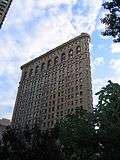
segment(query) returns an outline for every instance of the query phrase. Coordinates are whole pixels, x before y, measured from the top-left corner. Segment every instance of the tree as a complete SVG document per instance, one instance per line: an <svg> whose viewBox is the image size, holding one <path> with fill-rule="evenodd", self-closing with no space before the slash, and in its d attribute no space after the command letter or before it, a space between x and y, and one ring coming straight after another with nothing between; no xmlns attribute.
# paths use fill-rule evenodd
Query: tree
<svg viewBox="0 0 120 160"><path fill-rule="evenodd" d="M31 145L31 150L29 154L31 155L29 160L52 160L50 159L55 160L62 160L61 155L61 153L59 148L56 143L57 137L55 135L53 130L49 131L44 131L44 132L39 129L40 128L36 126L32 131L34 132L32 132Z"/></svg>
<svg viewBox="0 0 120 160"><path fill-rule="evenodd" d="M99 100L96 111L96 117L97 123L99 128L97 133L99 148L99 153L101 157L102 160L110 160L114 159L115 160L119 160L120 158L120 136L120 85L117 83L113 83L110 81L108 81L108 85L107 86L102 88L101 91L96 94L97 95L99 95Z"/></svg>
<svg viewBox="0 0 120 160"><path fill-rule="evenodd" d="M29 129L27 126L23 131L10 128L12 127L7 127L3 134L3 136L2 140L0 144L0 160L41 160L62 160L62 157L60 149L57 145L56 141L57 136L55 136L55 134L54 130L50 131L41 131L38 126L33 127L35 128Z"/></svg>
<svg viewBox="0 0 120 160"><path fill-rule="evenodd" d="M58 124L59 132L59 142L61 145L62 153L63 151L64 155L65 160L93 160L93 157L96 157L97 149L96 133L94 123L94 114L92 113L88 113L87 111L81 110L82 111L77 111L76 114L70 115L69 115Z"/></svg>
<svg viewBox="0 0 120 160"><path fill-rule="evenodd" d="M103 32L102 33L103 36L111 36L115 39L112 40L115 42L120 42L120 0L111 0L113 1L108 1L103 3L102 5L104 8L105 9L109 11L109 13L105 15L106 16L102 19L101 20L102 23L105 24L105 31Z"/></svg>
<svg viewBox="0 0 120 160"><path fill-rule="evenodd" d="M26 149L26 146L24 142L24 138L22 134L16 130L12 129L9 125L4 132L3 135L0 148L0 153L1 151L0 158L2 160L20 160L24 157Z"/></svg>
<svg viewBox="0 0 120 160"><path fill-rule="evenodd" d="M97 104L95 111L91 112L86 111L82 109L81 110L77 109L75 113L68 115L58 123L56 124L55 128L48 131L41 131L37 125L34 128L30 129L26 125L26 127L23 131L17 130L7 127L4 132L2 140L0 144L0 160L52 160L111 160L120 160L120 117L120 86L118 83L114 83L108 80L108 84L104 87L97 93L95 94L99 96L98 106Z"/></svg>

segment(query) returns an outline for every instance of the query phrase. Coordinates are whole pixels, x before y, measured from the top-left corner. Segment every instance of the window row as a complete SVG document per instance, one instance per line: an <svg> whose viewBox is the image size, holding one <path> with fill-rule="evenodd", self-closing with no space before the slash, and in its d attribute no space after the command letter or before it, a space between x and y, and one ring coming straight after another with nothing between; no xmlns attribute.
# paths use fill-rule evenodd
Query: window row
<svg viewBox="0 0 120 160"><path fill-rule="evenodd" d="M30 69L29 74L29 76L32 76L33 75L33 71L36 75L39 71L39 66L36 66L35 71L32 69ZM59 62L59 58L57 55L54 59L54 66L57 66ZM44 61L43 63L42 63L40 68L41 72L45 70L46 69L46 65ZM71 59L73 56L73 51L74 50L70 49L68 55L68 59ZM67 54L63 53L61 55L61 62L64 62L66 59L66 55ZM47 65L47 69L50 69L52 66L52 60L48 60ZM78 46L76 50L78 54L79 52L80 54L80 46ZM23 76L23 78L25 78L27 74L27 72L25 72Z"/></svg>

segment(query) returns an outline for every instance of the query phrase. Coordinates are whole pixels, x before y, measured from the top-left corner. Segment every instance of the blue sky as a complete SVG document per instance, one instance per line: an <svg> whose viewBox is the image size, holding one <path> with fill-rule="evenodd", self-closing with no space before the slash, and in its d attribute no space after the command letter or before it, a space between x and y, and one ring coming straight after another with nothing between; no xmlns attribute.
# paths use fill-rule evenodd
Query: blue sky
<svg viewBox="0 0 120 160"><path fill-rule="evenodd" d="M115 45L112 41L112 38L108 38L101 36L101 31L104 31L104 26L100 22L100 18L103 17L106 12L101 8L102 0L25 0L24 3L20 0L16 0L18 1L13 1L10 9L7 15L1 30L0 31L0 118L9 118L11 119L17 92L17 89L20 78L21 73L20 68L21 65L53 48L61 44L78 35L82 32L88 32L91 36L92 41L90 46L91 54L91 66L92 74L93 94L98 91L99 91L102 86L106 85L107 81L110 79L115 82L120 82L120 43ZM97 102L97 97L94 96L94 106Z"/></svg>

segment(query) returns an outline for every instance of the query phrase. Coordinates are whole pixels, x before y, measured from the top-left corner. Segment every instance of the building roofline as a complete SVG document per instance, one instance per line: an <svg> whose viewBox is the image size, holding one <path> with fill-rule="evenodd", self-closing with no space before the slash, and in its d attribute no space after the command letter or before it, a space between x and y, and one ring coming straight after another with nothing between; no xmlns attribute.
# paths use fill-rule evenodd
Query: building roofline
<svg viewBox="0 0 120 160"><path fill-rule="evenodd" d="M10 7L13 0L10 0L10 1L7 7L6 6L6 10L4 11L1 19L3 20L1 21L0 22L0 29L1 29L4 21L6 17L8 12L9 12Z"/></svg>
<svg viewBox="0 0 120 160"><path fill-rule="evenodd" d="M33 63L38 60L42 57L46 56L48 54L52 53L52 52L57 50L62 47L78 39L84 37L89 37L90 39L90 35L87 33L81 33L80 35L72 39L71 39L64 43L58 46L53 49L51 49L51 50L47 52L32 60L26 63L21 66L21 70L25 67Z"/></svg>

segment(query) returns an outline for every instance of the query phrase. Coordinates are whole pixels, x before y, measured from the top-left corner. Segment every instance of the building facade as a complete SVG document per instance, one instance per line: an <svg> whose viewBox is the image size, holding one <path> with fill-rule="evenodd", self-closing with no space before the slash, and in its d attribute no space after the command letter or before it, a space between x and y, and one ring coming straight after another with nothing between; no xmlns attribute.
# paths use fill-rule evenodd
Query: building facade
<svg viewBox="0 0 120 160"><path fill-rule="evenodd" d="M0 29L2 25L6 15L8 11L11 4L12 0L0 0Z"/></svg>
<svg viewBox="0 0 120 160"><path fill-rule="evenodd" d="M2 134L5 129L9 124L10 126L10 120L8 119L2 118L4 119L0 119L0 140L2 138Z"/></svg>
<svg viewBox="0 0 120 160"><path fill-rule="evenodd" d="M86 33L82 33L81 35L59 46L52 50L29 62L21 67L22 71L22 74L18 89L18 92L14 109L12 120L12 127L24 127L27 125L30 127L32 127L37 123L41 128L43 130L53 127L57 120L59 120L68 114L74 113L77 108L88 110L92 110L92 89L91 80L90 57L89 48L90 36Z"/></svg>

